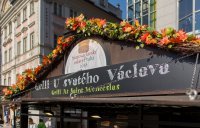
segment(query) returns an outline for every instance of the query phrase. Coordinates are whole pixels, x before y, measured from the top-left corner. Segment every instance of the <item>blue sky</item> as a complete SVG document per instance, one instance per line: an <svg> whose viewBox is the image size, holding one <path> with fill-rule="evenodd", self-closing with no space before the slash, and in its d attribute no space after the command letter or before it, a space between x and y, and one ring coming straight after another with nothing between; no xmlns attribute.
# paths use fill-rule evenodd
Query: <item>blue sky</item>
<svg viewBox="0 0 200 128"><path fill-rule="evenodd" d="M126 17L126 0L108 0L109 2L116 6L118 2L120 4L120 8L122 11L122 19L125 19Z"/></svg>

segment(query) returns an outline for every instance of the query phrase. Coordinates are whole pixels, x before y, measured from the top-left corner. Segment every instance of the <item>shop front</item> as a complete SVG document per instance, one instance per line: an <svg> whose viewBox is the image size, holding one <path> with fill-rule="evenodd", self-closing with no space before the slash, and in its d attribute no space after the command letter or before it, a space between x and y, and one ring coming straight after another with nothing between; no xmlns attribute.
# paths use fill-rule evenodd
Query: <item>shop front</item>
<svg viewBox="0 0 200 128"><path fill-rule="evenodd" d="M51 120L52 127L59 128L184 128L196 128L200 126L199 119L199 107L194 107L179 105L167 105L153 104L149 105L148 102L141 104L137 104L131 100L127 102L125 98L119 99L115 99L119 102L125 102L123 103L115 103L117 102L109 103L112 101L106 101L103 99L96 98L98 99L83 99L72 101L71 100L63 102L60 102L55 105L56 101L51 104L49 103L45 103L41 102L41 103L34 104L24 105L25 109L27 107L30 109L27 111L36 111L34 110L45 112L40 114L27 114L27 112L22 113L22 119L27 118L34 118L32 119L41 118L45 120L43 121ZM50 110L52 115L48 115L46 112L46 109ZM24 127L27 126L23 122ZM113 100L112 98L108 100Z"/></svg>
<svg viewBox="0 0 200 128"><path fill-rule="evenodd" d="M193 37L186 37L191 40L188 44L182 44L178 41L185 41L185 34L174 30L167 33L170 34L178 34L167 38L171 41L166 40L165 33L158 34L158 32L153 31L149 32L145 26L132 25L123 23L119 25L108 23L106 24L104 20L94 19L87 21L83 20L81 16L74 19L71 18L66 21L67 27L73 30L77 30L77 32L68 32L65 36L58 40L58 45L49 56L43 58L43 65L38 67L33 70L26 70L19 79L17 86L20 91L11 95L11 103L15 105L20 111L20 118L15 119L15 127L27 128L34 124L39 125L44 124L48 127L55 128L184 128L193 128L200 127L200 104L198 96L199 73L200 69L199 60L199 44L191 45L191 43L200 41ZM155 40L158 43L155 47ZM94 27L99 31L93 30ZM142 45L150 45L145 47Z"/></svg>
<svg viewBox="0 0 200 128"><path fill-rule="evenodd" d="M184 128L200 127L199 118L199 109L200 103L195 94L188 95L185 93L191 89L191 82L193 77L193 84L197 86L194 90L198 89L197 81L199 67L198 62L195 66L197 54L185 56L151 48L144 49L143 59L139 56L135 57L139 51L130 49L136 53L128 56L127 53L129 51L127 46L117 45L113 41L111 45L101 38L92 38L84 39L79 41L61 63L57 64L58 66L49 73L47 78L36 84L26 96L21 98L21 120L24 122L22 127L27 127L29 118L33 119L35 124L39 124L39 119L43 119L44 123L48 122L50 120L52 127L59 128L179 128L186 127ZM82 43L86 43L90 44L91 42L101 44L104 54L94 54L99 52L91 49L94 48L94 44L90 47L86 45L82 45ZM91 53L83 54L80 55L73 52L77 45L83 51L86 49L90 49ZM111 54L112 48L115 48L124 47L120 54ZM98 66L94 68L96 60L94 60L100 56L102 60L96 64L103 62L103 66ZM85 69L89 65L94 66L91 68L80 70L82 65ZM60 75L52 77L51 76L57 73L63 73ZM120 61L115 56L122 56L126 54L127 56L119 57ZM72 66L68 65L69 61L74 64ZM104 45L103 42L112 46ZM196 100L189 100L194 97ZM72 70L69 68L71 67L75 68ZM196 66L196 72L193 71Z"/></svg>

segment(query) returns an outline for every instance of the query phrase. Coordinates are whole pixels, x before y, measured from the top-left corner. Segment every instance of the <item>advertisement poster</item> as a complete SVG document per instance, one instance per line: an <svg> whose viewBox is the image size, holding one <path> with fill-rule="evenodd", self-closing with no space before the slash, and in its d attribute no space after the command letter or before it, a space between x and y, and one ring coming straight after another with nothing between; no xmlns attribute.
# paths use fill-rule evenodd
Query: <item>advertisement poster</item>
<svg viewBox="0 0 200 128"><path fill-rule="evenodd" d="M68 57L65 68L65 74L67 74L84 70L96 68L106 66L107 64L106 60L106 56L104 50L100 44L96 41L91 39L86 39L88 40L84 40L77 44L72 50Z"/></svg>

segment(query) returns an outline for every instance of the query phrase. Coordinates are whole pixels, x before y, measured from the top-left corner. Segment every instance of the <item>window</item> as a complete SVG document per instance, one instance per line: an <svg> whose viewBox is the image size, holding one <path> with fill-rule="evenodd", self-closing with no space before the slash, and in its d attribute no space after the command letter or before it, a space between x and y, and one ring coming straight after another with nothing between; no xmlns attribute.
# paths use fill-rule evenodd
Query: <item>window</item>
<svg viewBox="0 0 200 128"><path fill-rule="evenodd" d="M105 7L105 0L100 0L100 5L104 7Z"/></svg>
<svg viewBox="0 0 200 128"><path fill-rule="evenodd" d="M5 27L4 30L4 38L7 38L7 27Z"/></svg>
<svg viewBox="0 0 200 128"><path fill-rule="evenodd" d="M148 17L148 15L146 15L142 17L142 24L147 25L148 25L148 20L149 22Z"/></svg>
<svg viewBox="0 0 200 128"><path fill-rule="evenodd" d="M16 74L16 82L18 79L19 74Z"/></svg>
<svg viewBox="0 0 200 128"><path fill-rule="evenodd" d="M11 86L11 77L9 73L8 82L8 86Z"/></svg>
<svg viewBox="0 0 200 128"><path fill-rule="evenodd" d="M5 51L4 54L4 61L6 65L7 62L7 51Z"/></svg>
<svg viewBox="0 0 200 128"><path fill-rule="evenodd" d="M74 10L70 9L70 17L73 17L74 13L73 15L73 11Z"/></svg>
<svg viewBox="0 0 200 128"><path fill-rule="evenodd" d="M196 12L198 10L200 10L200 0L196 0L195 3L195 8Z"/></svg>
<svg viewBox="0 0 200 128"><path fill-rule="evenodd" d="M156 28L156 0L150 0L150 25L152 28Z"/></svg>
<svg viewBox="0 0 200 128"><path fill-rule="evenodd" d="M72 9L70 9L70 17L76 17L77 16L77 12Z"/></svg>
<svg viewBox="0 0 200 128"><path fill-rule="evenodd" d="M180 0L179 3L179 19L184 18L184 17L192 14L193 3L192 5L193 1L191 0Z"/></svg>
<svg viewBox="0 0 200 128"><path fill-rule="evenodd" d="M148 0L142 0L143 4L142 5L142 24L148 25L148 20L149 22L148 18L149 14L148 16L149 12L148 14L149 10Z"/></svg>
<svg viewBox="0 0 200 128"><path fill-rule="evenodd" d="M9 25L9 36L12 32L12 22L10 22Z"/></svg>
<svg viewBox="0 0 200 128"><path fill-rule="evenodd" d="M6 80L6 78L4 78L4 85L6 86L7 85ZM4 77L6 77L5 75Z"/></svg>
<svg viewBox="0 0 200 128"><path fill-rule="evenodd" d="M20 12L17 16L17 28L19 26L21 22L21 19Z"/></svg>
<svg viewBox="0 0 200 128"><path fill-rule="evenodd" d="M23 10L23 21L27 20L27 8L26 6Z"/></svg>
<svg viewBox="0 0 200 128"><path fill-rule="evenodd" d="M31 50L34 46L34 32L30 34L30 48Z"/></svg>
<svg viewBox="0 0 200 128"><path fill-rule="evenodd" d="M128 0L128 5L132 5L133 4L133 0Z"/></svg>
<svg viewBox="0 0 200 128"><path fill-rule="evenodd" d="M31 16L34 12L34 4L33 0L30 4L30 14Z"/></svg>
<svg viewBox="0 0 200 128"><path fill-rule="evenodd" d="M26 36L23 40L23 53L27 51L27 38Z"/></svg>
<svg viewBox="0 0 200 128"><path fill-rule="evenodd" d="M131 23L135 20L133 19L137 19L141 24L145 24L150 26L154 28L155 28L156 20L156 0L128 0L128 11L127 20Z"/></svg>
<svg viewBox="0 0 200 128"><path fill-rule="evenodd" d="M54 3L54 14L57 15L57 3Z"/></svg>
<svg viewBox="0 0 200 128"><path fill-rule="evenodd" d="M132 5L128 7L128 21L132 21L134 16L133 10L134 8L134 6Z"/></svg>
<svg viewBox="0 0 200 128"><path fill-rule="evenodd" d="M200 12L197 12L195 16L195 30L199 31L200 29Z"/></svg>
<svg viewBox="0 0 200 128"><path fill-rule="evenodd" d="M148 14L149 5L148 4L148 0L143 0L142 9L142 15L144 15Z"/></svg>
<svg viewBox="0 0 200 128"><path fill-rule="evenodd" d="M12 59L12 48L10 48L9 51L9 61L13 60Z"/></svg>
<svg viewBox="0 0 200 128"><path fill-rule="evenodd" d="M192 31L193 23L192 25L193 19L191 14L190 16L183 19L179 21L179 29L182 29L187 32L191 32Z"/></svg>
<svg viewBox="0 0 200 128"><path fill-rule="evenodd" d="M59 5L59 9L58 16L62 16L62 5Z"/></svg>
<svg viewBox="0 0 200 128"><path fill-rule="evenodd" d="M139 20L139 22L141 22L140 20L141 14L140 16L141 8L141 4L140 6L141 2L140 1L136 3L135 6L135 18Z"/></svg>
<svg viewBox="0 0 200 128"><path fill-rule="evenodd" d="M55 48L57 44L57 39L58 37L55 33L54 35L54 45L53 43L54 46L53 47Z"/></svg>
<svg viewBox="0 0 200 128"><path fill-rule="evenodd" d="M21 53L21 42L18 42L17 45L17 55L18 57Z"/></svg>
<svg viewBox="0 0 200 128"><path fill-rule="evenodd" d="M179 0L179 29L182 29L187 32L193 32L195 34L200 33L200 0Z"/></svg>

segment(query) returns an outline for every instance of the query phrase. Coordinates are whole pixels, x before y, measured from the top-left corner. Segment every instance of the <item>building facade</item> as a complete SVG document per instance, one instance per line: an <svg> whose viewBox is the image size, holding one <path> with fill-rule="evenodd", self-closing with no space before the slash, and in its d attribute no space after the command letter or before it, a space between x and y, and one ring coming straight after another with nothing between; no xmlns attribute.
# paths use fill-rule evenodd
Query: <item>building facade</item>
<svg viewBox="0 0 200 128"><path fill-rule="evenodd" d="M200 17L199 19L200 13L200 1L198 0L169 0L165 1L161 0L127 0L127 8L128 12L127 15L127 19L130 23L134 20L132 19L137 19L139 20L141 24L147 24L157 29L158 30L162 29L166 27L172 27L178 29L182 29L187 32L199 35L200 23ZM149 11L145 11L145 9L147 10Z"/></svg>
<svg viewBox="0 0 200 128"><path fill-rule="evenodd" d="M40 64L42 60L42 56L49 54L56 45L56 41L58 36L63 34L64 30L65 18L68 17L74 17L82 13L89 18L93 17L97 17L104 18L110 21L119 22L121 17L121 11L119 8L112 5L106 0L100 0L96 1L88 0L77 1L63 0L0 0L0 9L1 43L2 66L1 75L2 76L1 83L3 85L13 85L16 81L17 75L22 73L26 69L33 68Z"/></svg>

